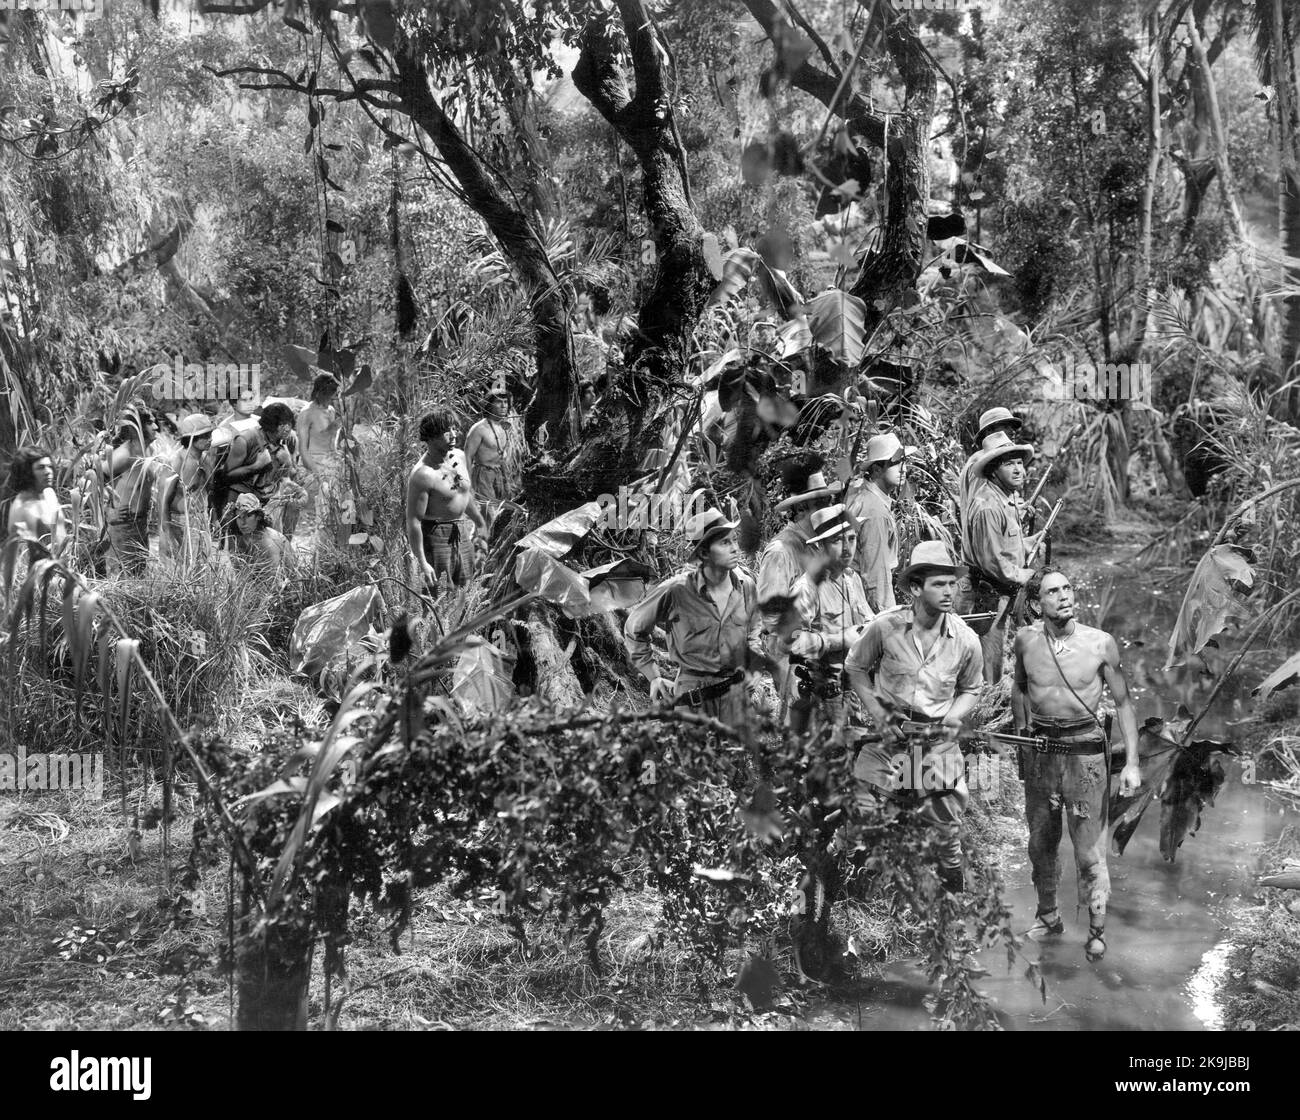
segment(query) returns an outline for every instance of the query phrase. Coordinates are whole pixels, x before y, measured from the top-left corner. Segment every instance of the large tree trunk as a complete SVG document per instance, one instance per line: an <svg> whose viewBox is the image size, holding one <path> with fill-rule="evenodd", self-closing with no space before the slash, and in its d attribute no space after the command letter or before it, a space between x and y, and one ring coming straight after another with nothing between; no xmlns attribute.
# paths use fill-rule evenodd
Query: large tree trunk
<svg viewBox="0 0 1300 1120"><path fill-rule="evenodd" d="M1300 84L1297 80L1296 54L1300 47L1300 23L1293 8L1289 13L1284 10L1283 0L1274 0L1272 7L1269 68L1277 98L1277 139L1279 158L1278 201L1279 236L1283 253L1292 261L1300 260ZM1282 310L1281 351L1283 379L1288 381L1300 375L1300 290L1284 296ZM1288 393L1287 414L1292 423L1300 424L1300 390L1293 389ZM1291 263L1283 272L1284 284L1293 289L1300 289L1300 266Z"/></svg>
<svg viewBox="0 0 1300 1120"><path fill-rule="evenodd" d="M311 967L312 938L296 930L272 926L259 936L250 936L239 945L237 964L237 983L238 993L237 1028L241 1031L303 1031L307 1029L309 983Z"/></svg>
<svg viewBox="0 0 1300 1120"><path fill-rule="evenodd" d="M525 433L531 441L545 423L551 447L566 447L577 441L576 410L576 382L569 339L569 325L563 296L542 242L525 213L505 195L470 145L430 92L426 70L410 52L398 51L393 53L399 75L397 93L411 119L428 135L463 191L468 204L481 216L524 282L532 297L537 359L537 379L534 395L525 413Z"/></svg>
<svg viewBox="0 0 1300 1120"><path fill-rule="evenodd" d="M645 451L655 443L664 418L664 392L681 386L689 354L690 335L714 285L702 250L703 231L692 209L684 154L675 123L663 65L669 53L643 0L616 0L636 85L631 92L619 57L621 45L606 26L592 23L583 38L581 55L572 75L575 86L613 127L638 158L642 175L644 205L656 249L656 271L649 292L639 311L637 332L627 354L627 377L606 399L601 435L580 450L569 471L594 493L612 493L637 472Z"/></svg>

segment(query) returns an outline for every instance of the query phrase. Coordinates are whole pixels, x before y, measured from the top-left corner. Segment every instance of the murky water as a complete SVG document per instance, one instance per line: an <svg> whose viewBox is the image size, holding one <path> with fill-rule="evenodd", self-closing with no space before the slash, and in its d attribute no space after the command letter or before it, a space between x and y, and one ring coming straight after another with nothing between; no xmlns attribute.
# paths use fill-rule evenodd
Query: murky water
<svg viewBox="0 0 1300 1120"><path fill-rule="evenodd" d="M1185 841L1172 865L1159 852L1159 804L1152 804L1122 857L1109 856L1112 890L1107 923L1107 957L1090 965L1082 953L1087 927L1087 907L1074 908L1077 891L1068 833L1062 841L1060 899L1066 934L1025 948L1028 959L1039 961L1048 986L1047 1003L1024 977L1024 960L1008 974L1004 952L988 952L980 960L990 974L979 982L1010 1030L1215 1030L1220 1024L1212 993L1230 944L1234 912L1253 891L1258 849L1300 818L1259 785L1242 785L1239 764L1227 762L1228 777L1214 805L1205 810L1199 832ZM1209 670L1195 666L1163 671L1168 637L1181 599L1186 573L1144 570L1127 558L1091 563L1066 556L1064 560L1079 593L1081 619L1116 635L1140 722L1150 715L1174 717L1180 704L1197 713L1231 651L1209 651ZM929 1019L921 1002L928 990L922 970L908 961L892 964L859 1006L830 1008L820 1018L866 1029L927 1029ZM1197 737L1231 737L1232 722L1249 713L1249 687L1278 660L1266 651L1217 697L1213 709L1198 727ZM1002 869L1015 924L1020 931L1032 924L1036 903L1027 855L1020 847Z"/></svg>

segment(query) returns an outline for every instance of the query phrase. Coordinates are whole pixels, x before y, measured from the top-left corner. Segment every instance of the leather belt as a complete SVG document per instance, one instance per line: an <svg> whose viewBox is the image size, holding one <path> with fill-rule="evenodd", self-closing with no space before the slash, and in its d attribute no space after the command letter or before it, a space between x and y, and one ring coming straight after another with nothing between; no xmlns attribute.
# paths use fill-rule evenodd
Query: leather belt
<svg viewBox="0 0 1300 1120"><path fill-rule="evenodd" d="M1089 755L1103 753L1105 746L1104 740L1098 739L1072 742L1046 737L1041 729L1035 726L1034 731L1039 738L1032 748L1035 752L1042 754L1069 755Z"/></svg>
<svg viewBox="0 0 1300 1120"><path fill-rule="evenodd" d="M674 702L675 706L685 704L695 708L710 700L715 699L725 694L744 679L744 669L736 669L730 676L715 684L695 688L687 691L678 696Z"/></svg>

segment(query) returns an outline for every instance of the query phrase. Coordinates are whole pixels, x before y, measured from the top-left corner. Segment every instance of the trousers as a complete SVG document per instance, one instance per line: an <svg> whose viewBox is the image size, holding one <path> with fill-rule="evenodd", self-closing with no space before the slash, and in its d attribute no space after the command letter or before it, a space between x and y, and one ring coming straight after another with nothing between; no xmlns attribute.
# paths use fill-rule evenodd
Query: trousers
<svg viewBox="0 0 1300 1120"><path fill-rule="evenodd" d="M1086 901L1091 914L1105 914L1110 887L1106 856L1106 803L1109 781L1103 752L1089 755L1045 754L1021 745L1029 839L1028 850L1040 913L1056 909L1060 870L1058 853L1062 837L1063 811L1074 850L1080 901Z"/></svg>

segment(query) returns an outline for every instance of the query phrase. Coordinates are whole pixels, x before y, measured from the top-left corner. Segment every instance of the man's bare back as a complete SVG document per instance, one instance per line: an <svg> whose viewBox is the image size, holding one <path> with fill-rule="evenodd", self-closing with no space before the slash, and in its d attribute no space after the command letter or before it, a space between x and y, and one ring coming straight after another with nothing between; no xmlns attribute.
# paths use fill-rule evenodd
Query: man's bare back
<svg viewBox="0 0 1300 1120"><path fill-rule="evenodd" d="M1096 713L1105 686L1104 667L1109 663L1118 665L1118 656L1113 637L1100 630L1076 622L1073 632L1063 639L1052 639L1041 624L1022 628L1017 634L1013 645L1018 684L1024 688L1032 715L1056 719L1082 718L1093 714L1080 705L1080 698ZM1053 644L1056 656L1054 660L1048 644ZM1078 698L1069 691L1072 686Z"/></svg>

